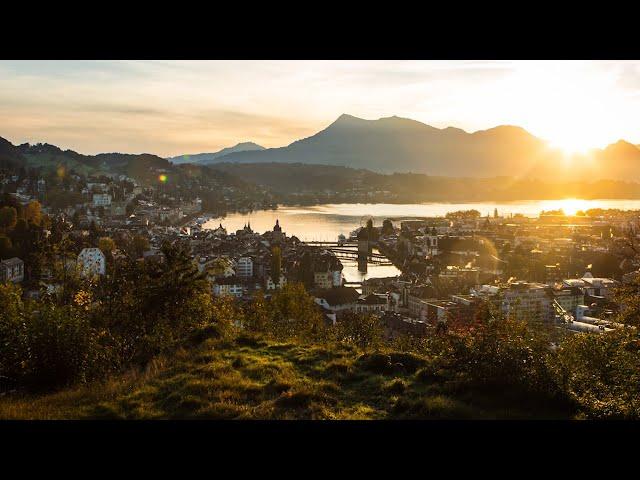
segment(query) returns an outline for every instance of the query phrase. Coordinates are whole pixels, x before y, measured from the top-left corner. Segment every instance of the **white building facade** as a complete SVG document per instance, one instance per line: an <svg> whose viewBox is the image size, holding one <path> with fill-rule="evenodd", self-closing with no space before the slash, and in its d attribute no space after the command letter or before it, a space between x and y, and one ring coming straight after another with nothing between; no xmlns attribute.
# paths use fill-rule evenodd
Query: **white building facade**
<svg viewBox="0 0 640 480"><path fill-rule="evenodd" d="M81 273L83 276L100 275L104 275L106 272L106 258L100 249L96 248L84 248L78 256L77 263Z"/></svg>
<svg viewBox="0 0 640 480"><path fill-rule="evenodd" d="M237 276L243 279L247 279L253 277L253 260L249 257L240 257L237 262L236 272Z"/></svg>

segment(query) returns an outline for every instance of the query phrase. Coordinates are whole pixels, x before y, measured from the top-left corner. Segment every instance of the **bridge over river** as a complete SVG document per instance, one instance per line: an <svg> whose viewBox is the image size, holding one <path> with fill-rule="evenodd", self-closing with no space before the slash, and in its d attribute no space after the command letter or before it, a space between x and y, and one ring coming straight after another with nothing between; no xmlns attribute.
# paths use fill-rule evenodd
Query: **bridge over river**
<svg viewBox="0 0 640 480"><path fill-rule="evenodd" d="M366 259L367 263L386 266L391 266L394 264L384 255L379 253L373 252L363 256L357 249L357 242L310 242L303 242L307 245L331 251L338 259L355 260L360 260L364 261Z"/></svg>

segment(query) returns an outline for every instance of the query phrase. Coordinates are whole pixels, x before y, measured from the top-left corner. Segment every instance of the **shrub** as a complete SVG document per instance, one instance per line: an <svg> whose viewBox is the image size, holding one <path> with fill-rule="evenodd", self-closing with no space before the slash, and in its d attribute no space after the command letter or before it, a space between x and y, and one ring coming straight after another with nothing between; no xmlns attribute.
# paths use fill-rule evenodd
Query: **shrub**
<svg viewBox="0 0 640 480"><path fill-rule="evenodd" d="M367 371L378 374L385 374L390 373L393 369L393 364L390 356L382 353L373 353L371 354L364 354L357 358L356 365L360 368Z"/></svg>
<svg viewBox="0 0 640 480"><path fill-rule="evenodd" d="M626 328L599 335L577 334L570 337L562 343L552 364L559 385L587 416L594 418L640 419L640 346L636 331Z"/></svg>
<svg viewBox="0 0 640 480"><path fill-rule="evenodd" d="M392 413L399 418L410 419L467 419L473 417L473 412L470 407L458 401L442 396L436 396L432 397L421 397L414 399L401 397L393 406Z"/></svg>
<svg viewBox="0 0 640 480"><path fill-rule="evenodd" d="M386 393L395 394L400 394L404 393L408 386L407 382L399 378L397 378L383 385L383 389Z"/></svg>
<svg viewBox="0 0 640 480"><path fill-rule="evenodd" d="M412 353L394 352L390 354L390 361L394 364L400 364L405 371L409 373L414 373L419 368L426 364L426 360Z"/></svg>
<svg viewBox="0 0 640 480"><path fill-rule="evenodd" d="M524 392L533 392L552 395L557 393L553 379L548 367L548 358L551 353L549 347L549 340L543 332L532 329L526 322L501 318L486 318L482 324L473 331L461 334L449 334L448 338L451 346L450 358L454 367L467 374L472 383L478 386L490 389L510 388Z"/></svg>
<svg viewBox="0 0 640 480"><path fill-rule="evenodd" d="M352 312L345 312L336 323L335 332L335 336L338 341L349 343L362 348L369 348L377 346L381 343L383 330L378 318L372 315L366 314L360 314Z"/></svg>

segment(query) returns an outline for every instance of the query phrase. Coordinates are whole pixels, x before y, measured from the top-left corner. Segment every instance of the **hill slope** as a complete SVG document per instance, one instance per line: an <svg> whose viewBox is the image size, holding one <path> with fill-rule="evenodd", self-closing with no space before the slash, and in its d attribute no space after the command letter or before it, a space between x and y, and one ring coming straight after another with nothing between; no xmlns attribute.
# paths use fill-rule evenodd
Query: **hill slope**
<svg viewBox="0 0 640 480"><path fill-rule="evenodd" d="M73 170L82 174L124 174L143 183L156 181L159 172L172 172L177 175L181 172L167 160L152 154L145 153L141 154L106 153L94 155L84 155L71 150L63 150L56 146L45 143L31 144L27 143L15 146L5 139L0 137L0 167L5 166L12 169L22 167L41 168L45 170L54 171L62 165L67 170Z"/></svg>
<svg viewBox="0 0 640 480"><path fill-rule="evenodd" d="M41 396L0 398L0 419L188 419L446 419L567 418L572 414L563 408L540 404L526 398L510 399L502 392L492 395L457 386L453 375L435 376L423 369L429 359L414 354L393 352L363 354L355 347L347 345L327 346L277 342L240 336L234 342L210 339L199 345L178 352L174 357L156 360L143 372L132 372L103 384L77 388ZM380 360L386 359L402 367L382 368Z"/></svg>

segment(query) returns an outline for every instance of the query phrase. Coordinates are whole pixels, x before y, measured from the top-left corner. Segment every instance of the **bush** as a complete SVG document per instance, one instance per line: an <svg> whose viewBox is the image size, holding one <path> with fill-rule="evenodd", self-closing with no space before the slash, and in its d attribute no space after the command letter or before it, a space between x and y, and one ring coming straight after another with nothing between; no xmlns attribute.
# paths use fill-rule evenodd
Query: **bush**
<svg viewBox="0 0 640 480"><path fill-rule="evenodd" d="M576 334L563 341L552 364L559 385L587 416L594 418L640 419L640 342L636 332L629 328L625 328L599 335Z"/></svg>
<svg viewBox="0 0 640 480"><path fill-rule="evenodd" d="M534 330L525 322L503 318L493 319L487 318L476 330L462 334L449 334L449 339L452 350L450 355L454 367L467 374L471 382L477 386L489 389L509 388L523 392L547 394L557 394L555 384L548 366L548 358L551 353L549 347L549 339L541 332Z"/></svg>
<svg viewBox="0 0 640 480"><path fill-rule="evenodd" d="M362 354L356 361L356 365L363 370L378 374L387 374L393 371L393 364L389 355L378 353L373 353L371 354Z"/></svg>
<svg viewBox="0 0 640 480"><path fill-rule="evenodd" d="M383 330L378 318L372 315L366 314L360 314L353 312L345 312L336 323L335 332L335 336L338 341L352 344L362 348L369 348L377 346L382 342Z"/></svg>
<svg viewBox="0 0 640 480"><path fill-rule="evenodd" d="M412 353L395 352L390 354L390 359L393 364L400 364L405 371L409 373L413 373L421 367L422 367L427 363L426 360Z"/></svg>
<svg viewBox="0 0 640 480"><path fill-rule="evenodd" d="M435 397L401 398L393 405L392 413L399 418L410 419L468 419L474 417L473 412L470 407L458 401L442 396L433 396Z"/></svg>
<svg viewBox="0 0 640 480"><path fill-rule="evenodd" d="M100 341L108 339L106 332L98 332L90 326L86 318L70 307L62 307L50 306L32 314L27 324L26 341L28 348L27 362L24 374L28 385L37 389L56 387L78 382L84 383L100 377L112 369L113 363L109 347Z"/></svg>

